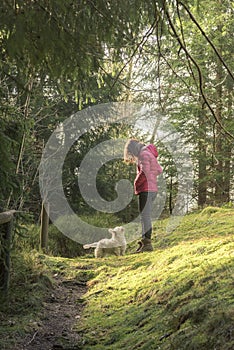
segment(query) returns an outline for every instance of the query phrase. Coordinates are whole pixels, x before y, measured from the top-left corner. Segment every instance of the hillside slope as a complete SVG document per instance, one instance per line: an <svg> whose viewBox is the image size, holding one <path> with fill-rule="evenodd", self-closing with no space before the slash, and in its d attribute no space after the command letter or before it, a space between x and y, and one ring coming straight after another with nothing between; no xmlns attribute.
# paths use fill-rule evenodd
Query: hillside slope
<svg viewBox="0 0 234 350"><path fill-rule="evenodd" d="M21 243L12 256L11 286L6 299L0 299L0 348L6 350L23 350L39 349L42 343L44 350L54 349L73 350L120 350L149 349L172 350L230 350L234 348L234 286L233 281L234 253L234 209L216 208L206 208L202 212L186 215L175 231L167 233L166 229L168 220L155 221L153 244L155 249L152 253L133 254L136 244L130 244L124 257L109 256L103 259L94 259L93 254L73 259L51 256L25 249Z"/></svg>
<svg viewBox="0 0 234 350"><path fill-rule="evenodd" d="M233 264L234 210L215 208L207 208L200 213L186 216L179 227L171 235L165 232L166 220L155 222L155 235L154 240L155 252L130 255L120 258L112 257L100 260L86 259L87 264L92 263L92 270L95 264L95 278L89 280L89 291L85 298L87 304L84 313L82 321L78 326L83 338L83 349L119 349L164 349L187 350L192 349L207 350L211 349L230 350L234 348L234 305Z"/></svg>

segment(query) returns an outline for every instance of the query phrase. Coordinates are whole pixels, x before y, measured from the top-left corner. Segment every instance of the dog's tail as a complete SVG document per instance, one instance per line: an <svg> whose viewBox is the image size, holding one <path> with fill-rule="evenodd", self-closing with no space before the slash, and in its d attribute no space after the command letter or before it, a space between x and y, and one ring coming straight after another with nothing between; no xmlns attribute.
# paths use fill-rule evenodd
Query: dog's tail
<svg viewBox="0 0 234 350"><path fill-rule="evenodd" d="M87 244L83 245L83 247L84 249L95 248L97 247L97 242L95 242L91 244Z"/></svg>

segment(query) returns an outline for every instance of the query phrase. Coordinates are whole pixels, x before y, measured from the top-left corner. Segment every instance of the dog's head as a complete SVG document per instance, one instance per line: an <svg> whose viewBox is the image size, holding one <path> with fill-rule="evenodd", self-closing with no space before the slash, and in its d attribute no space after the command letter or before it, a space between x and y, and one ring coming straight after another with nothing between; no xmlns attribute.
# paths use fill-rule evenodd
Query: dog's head
<svg viewBox="0 0 234 350"><path fill-rule="evenodd" d="M122 226L118 226L113 229L109 229L109 231L112 235L117 237L119 236L123 236L125 231L124 227Z"/></svg>

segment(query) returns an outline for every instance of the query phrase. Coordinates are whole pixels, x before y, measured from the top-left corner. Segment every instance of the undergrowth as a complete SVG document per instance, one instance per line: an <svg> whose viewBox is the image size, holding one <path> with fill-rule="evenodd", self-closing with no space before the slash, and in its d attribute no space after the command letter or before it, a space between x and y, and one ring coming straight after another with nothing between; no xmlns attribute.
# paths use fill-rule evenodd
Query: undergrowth
<svg viewBox="0 0 234 350"><path fill-rule="evenodd" d="M47 273L39 254L35 251L27 252L20 252L12 251L11 256L11 274L10 287L7 294L0 292L0 349L12 350L11 343L13 346L16 337L21 336L35 325L39 317L43 299L48 292L52 287L52 281L49 273Z"/></svg>

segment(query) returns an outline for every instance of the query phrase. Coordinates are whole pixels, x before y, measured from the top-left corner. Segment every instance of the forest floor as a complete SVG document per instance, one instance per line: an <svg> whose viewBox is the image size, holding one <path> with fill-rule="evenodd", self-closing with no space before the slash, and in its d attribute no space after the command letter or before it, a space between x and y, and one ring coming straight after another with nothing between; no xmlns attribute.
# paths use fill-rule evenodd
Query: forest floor
<svg viewBox="0 0 234 350"><path fill-rule="evenodd" d="M179 226L171 232L167 232L168 220L163 220L155 222L157 235L153 239L154 251L149 253L132 254L136 242L129 243L126 256L120 257L112 256L94 260L93 254L72 258L42 254L36 251L22 252L12 256L12 277L8 297L4 304L0 301L0 350L79 350L102 349L111 350L156 349L205 350L209 349L226 350L234 349L233 275L234 229L234 209L206 207L203 211L186 215Z"/></svg>
<svg viewBox="0 0 234 350"><path fill-rule="evenodd" d="M35 325L34 330L28 333L21 338L16 339L16 342L13 348L6 350L60 350L58 349L73 350L80 349L77 344L81 342L79 334L75 328L81 316L83 305L79 301L85 293L87 289L85 283L71 280L69 281L59 276L55 276L55 281L53 289L43 303L43 307L41 311L39 321L35 321Z"/></svg>

